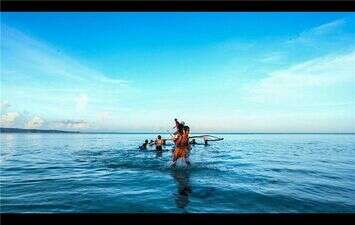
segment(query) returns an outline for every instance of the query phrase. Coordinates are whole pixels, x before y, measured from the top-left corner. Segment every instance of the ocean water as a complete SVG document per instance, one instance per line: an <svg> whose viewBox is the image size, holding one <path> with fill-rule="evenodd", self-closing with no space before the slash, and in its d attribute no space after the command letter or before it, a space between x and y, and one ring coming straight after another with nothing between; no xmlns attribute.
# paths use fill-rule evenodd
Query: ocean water
<svg viewBox="0 0 355 225"><path fill-rule="evenodd" d="M192 148L190 157L191 167L186 170L169 168L172 146L166 146L161 155L150 149L140 152L137 147L146 139L153 139L154 135L148 134L1 134L0 184L0 212L108 212L121 213L125 212L182 213L215 213L316 212L355 212L355 135L307 134L246 134L220 135L226 140L212 143L208 146L197 145Z"/></svg>

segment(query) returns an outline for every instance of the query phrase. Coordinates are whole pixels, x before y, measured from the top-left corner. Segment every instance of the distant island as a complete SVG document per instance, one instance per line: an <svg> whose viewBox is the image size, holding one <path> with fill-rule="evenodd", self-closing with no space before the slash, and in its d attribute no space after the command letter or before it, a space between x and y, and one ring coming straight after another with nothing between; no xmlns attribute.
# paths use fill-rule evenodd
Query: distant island
<svg viewBox="0 0 355 225"><path fill-rule="evenodd" d="M12 128L4 128L0 127L0 133L81 133L78 131L70 131L52 130L48 130L34 129L30 129Z"/></svg>

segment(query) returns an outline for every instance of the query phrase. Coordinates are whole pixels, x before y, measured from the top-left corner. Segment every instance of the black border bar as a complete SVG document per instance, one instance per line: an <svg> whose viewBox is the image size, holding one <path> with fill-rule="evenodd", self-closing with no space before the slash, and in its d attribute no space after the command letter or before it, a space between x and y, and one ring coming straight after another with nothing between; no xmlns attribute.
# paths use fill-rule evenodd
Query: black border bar
<svg viewBox="0 0 355 225"><path fill-rule="evenodd" d="M147 11L155 12L164 11L182 11L186 12L193 11L205 11L209 12L218 11L253 11L257 12L268 11L286 11L290 12L307 11L315 12L322 11L331 11L348 12L355 11L355 1L351 0L343 0L337 1L293 0L289 1L283 0L274 1L264 0L248 0L234 1L230 0L191 1L178 1L174 0L170 1L167 0L163 1L126 1L109 1L105 0L101 1L48 1L44 0L40 1L17 1L1 0L1 11L15 11L19 12L24 11L34 11L38 12L43 11L88 11L92 12L119 11L136 11L134 12Z"/></svg>
<svg viewBox="0 0 355 225"><path fill-rule="evenodd" d="M107 225L112 224L137 224L142 225L155 224L198 224L200 223L205 225L214 224L248 224L248 225L260 223L265 224L269 224L268 221L272 224L289 224L291 221L297 224L300 224L306 222L326 224L351 224L354 220L354 214L350 213L328 214L316 214L312 213L308 214L304 214L300 213L296 214L256 214L258 213L252 214L115 214L99 213L89 214L87 213L69 214L63 213L65 214L1 214L1 224L5 225L20 224L25 224L32 223L37 225L72 224L83 224L87 225L92 224L103 224Z"/></svg>

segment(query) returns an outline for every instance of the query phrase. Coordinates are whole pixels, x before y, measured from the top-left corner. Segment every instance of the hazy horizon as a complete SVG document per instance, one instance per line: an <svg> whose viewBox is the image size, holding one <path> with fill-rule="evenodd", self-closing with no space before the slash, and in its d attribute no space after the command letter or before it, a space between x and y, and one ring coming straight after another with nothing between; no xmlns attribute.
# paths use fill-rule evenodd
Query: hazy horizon
<svg viewBox="0 0 355 225"><path fill-rule="evenodd" d="M1 127L18 128L67 130L86 132L140 132L165 133L172 130L174 117L185 122L194 133L204 132L217 133L355 133L355 13L68 13L1 13Z"/></svg>
<svg viewBox="0 0 355 225"><path fill-rule="evenodd" d="M222 132L224 131L214 132L213 131L207 132L200 131L198 132L191 132L191 135L198 134L355 134L354 132L291 132L240 132L236 131ZM78 131L83 134L87 133L91 133L95 134L99 133L116 134L114 133L121 134L171 134L171 132L163 131L164 132L150 131L126 131L120 130L122 131L116 130L92 130L88 131ZM76 132L79 130L57 129L39 129L37 128L33 130L54 130L63 131ZM15 129L32 130L32 127L31 129L27 128L19 128L15 127L11 128L5 127L0 127L2 129Z"/></svg>

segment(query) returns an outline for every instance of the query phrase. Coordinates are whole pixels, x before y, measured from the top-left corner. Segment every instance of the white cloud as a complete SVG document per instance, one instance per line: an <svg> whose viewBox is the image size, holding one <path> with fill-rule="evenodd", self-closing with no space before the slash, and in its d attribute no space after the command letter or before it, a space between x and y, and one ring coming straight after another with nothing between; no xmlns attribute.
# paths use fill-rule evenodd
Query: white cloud
<svg viewBox="0 0 355 225"><path fill-rule="evenodd" d="M35 114L45 112L47 118L76 118L85 119L76 115L85 113L86 119L94 122L96 112L92 109L111 108L113 102L118 105L117 99L132 98L132 92L137 93L136 89L129 85L128 81L96 69L91 64L83 63L82 59L67 55L62 49L51 45L44 40L37 39L33 38L27 34L3 24L0 25L2 29L0 42L2 55L1 62L1 88L3 88L4 98L10 98L12 103ZM25 126L29 119L23 117L23 121L16 121L17 125L21 127ZM84 123L79 124L73 124L72 127L83 127L88 126ZM5 107L1 107L2 113L7 112ZM91 100L91 95L96 97ZM21 111L17 109L12 111Z"/></svg>
<svg viewBox="0 0 355 225"><path fill-rule="evenodd" d="M17 112L8 112L6 113L1 115L0 118L0 125L4 127L7 127L12 126L15 121L19 116L20 114Z"/></svg>
<svg viewBox="0 0 355 225"><path fill-rule="evenodd" d="M3 113L4 112L11 106L8 101L1 101L0 104L0 112Z"/></svg>
<svg viewBox="0 0 355 225"><path fill-rule="evenodd" d="M89 99L86 95L77 96L82 93L89 93L95 95L95 104L107 106L111 103L107 100L121 98L125 96L131 96L130 91L136 91L132 87L128 85L128 81L122 79L110 77L110 74L97 70L90 65L82 62L81 58L74 58L66 54L60 49L41 40L33 38L20 31L19 31L1 23L1 51L2 55L1 62L2 66L1 71L2 85L4 96L9 96L16 105L21 105L31 112L38 109L45 110L47 115L57 118L65 113L65 117L70 117L79 111L85 110ZM73 108L73 100L77 103ZM60 113L57 109L57 106L61 108ZM31 101L30 105L25 104Z"/></svg>
<svg viewBox="0 0 355 225"><path fill-rule="evenodd" d="M71 128L80 129L89 128L89 124L85 122L81 123L79 123L72 126Z"/></svg>
<svg viewBox="0 0 355 225"><path fill-rule="evenodd" d="M287 41L286 43L290 44L299 43L311 43L315 38L323 36L335 31L341 27L345 24L345 20L343 19L339 19L312 28L301 33L296 37Z"/></svg>
<svg viewBox="0 0 355 225"><path fill-rule="evenodd" d="M279 112L278 110L268 113L263 113L255 112L258 110L252 110L248 112L232 113L225 116L217 117L212 118L208 116L191 120L187 120L192 131L193 132L211 132L215 131L222 132L354 132L355 130L354 124L355 118L353 117L335 117L327 112L316 112L318 113L310 112Z"/></svg>
<svg viewBox="0 0 355 225"><path fill-rule="evenodd" d="M325 91L325 88L329 88L328 91L332 91L336 88L341 91L343 91L345 86L355 85L355 50L349 53L340 55L330 55L318 58L295 65L283 70L280 70L269 73L267 77L259 81L255 84L247 87L246 92L247 94L246 99L250 101L255 101L261 103L291 103L294 101L301 103L306 100L306 97L311 98L316 98L320 95L327 95L331 97L330 93ZM354 91L351 96L354 97Z"/></svg>
<svg viewBox="0 0 355 225"><path fill-rule="evenodd" d="M62 120L60 121L56 121L52 122L53 126L57 128L61 128L76 129L82 129L87 128L89 127L89 123L85 121L81 120L75 121L77 120Z"/></svg>
<svg viewBox="0 0 355 225"><path fill-rule="evenodd" d="M339 19L328 23L323 24L319 26L315 27L312 29L307 32L310 33L321 35L325 34L334 30L345 24L345 20L343 19Z"/></svg>
<svg viewBox="0 0 355 225"><path fill-rule="evenodd" d="M86 94L83 94L79 95L76 99L76 110L80 112L84 111L87 107L88 103L88 99L89 100L87 95Z"/></svg>
<svg viewBox="0 0 355 225"><path fill-rule="evenodd" d="M26 127L26 128L30 129L34 129L42 127L42 126L44 122L44 121L41 117L37 116L34 116L32 119L27 122Z"/></svg>
<svg viewBox="0 0 355 225"><path fill-rule="evenodd" d="M284 53L280 52L273 52L263 56L259 61L265 63L276 63L282 61L284 61L286 56Z"/></svg>
<svg viewBox="0 0 355 225"><path fill-rule="evenodd" d="M42 41L36 40L17 30L3 24L1 24L3 31L3 40L1 43L4 50L16 53L16 61L22 61L21 65L25 66L32 69L43 72L49 77L54 76L59 76L62 80L69 79L73 81L90 82L104 83L107 84L123 85L127 84L127 80L115 79L111 78L99 71L93 69L81 63L77 60L63 53L57 48ZM15 74L18 70L18 68L13 68L7 71Z"/></svg>

